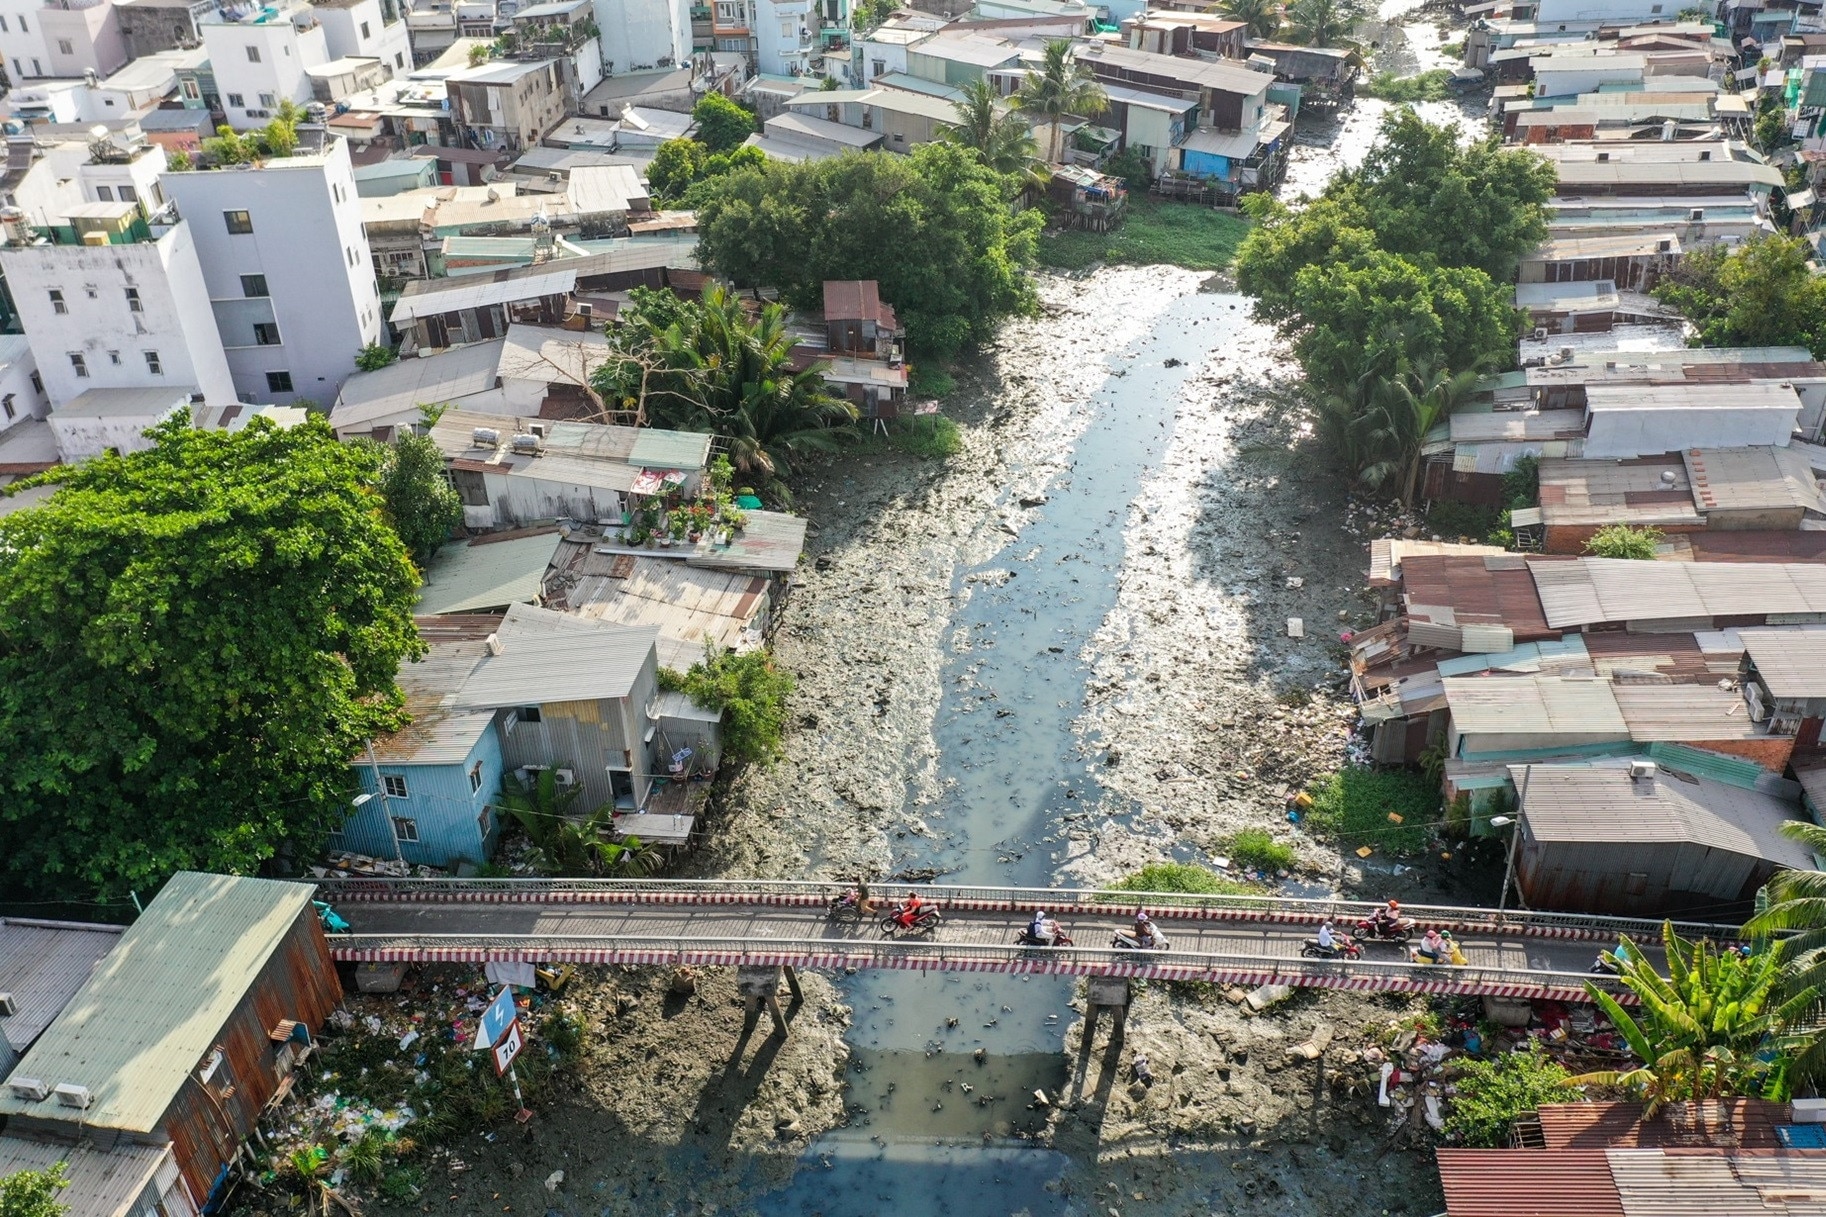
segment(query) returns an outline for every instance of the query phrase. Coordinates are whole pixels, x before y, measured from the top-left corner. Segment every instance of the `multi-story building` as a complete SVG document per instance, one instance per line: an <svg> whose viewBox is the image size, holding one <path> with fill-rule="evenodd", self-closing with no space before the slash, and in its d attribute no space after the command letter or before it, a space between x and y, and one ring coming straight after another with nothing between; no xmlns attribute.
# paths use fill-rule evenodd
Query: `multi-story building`
<svg viewBox="0 0 1826 1217"><path fill-rule="evenodd" d="M93 145L63 145L46 156L14 193L22 205L7 211L0 266L30 345L49 404L55 411L90 390L162 390L176 400L195 394L210 404L229 404L237 399L211 311L191 228L163 209L156 175L165 167L165 150L152 144L125 149L101 140Z"/></svg>
<svg viewBox="0 0 1826 1217"><path fill-rule="evenodd" d="M429 63L449 48L456 41L458 28L456 6L452 0L417 0L407 9L405 18L409 31L414 61L419 66Z"/></svg>
<svg viewBox="0 0 1826 1217"><path fill-rule="evenodd" d="M135 59L161 51L201 47L200 23L217 10L216 0L115 0L116 19L129 55Z"/></svg>
<svg viewBox="0 0 1826 1217"><path fill-rule="evenodd" d="M303 127L297 153L259 165L166 174L161 185L195 235L210 304L239 398L251 402L332 402L354 365L356 352L382 335L381 308L346 142L317 128Z"/></svg>
<svg viewBox="0 0 1826 1217"><path fill-rule="evenodd" d="M756 69L759 74L787 76L816 75L844 76L848 51L850 5L847 0L755 0L756 15L754 29Z"/></svg>
<svg viewBox="0 0 1826 1217"><path fill-rule="evenodd" d="M694 49L713 50L710 0L593 0L605 74L613 75L667 67L687 63ZM694 38L694 29L702 29L702 39Z"/></svg>
<svg viewBox="0 0 1826 1217"><path fill-rule="evenodd" d="M755 0L712 0L711 24L714 50L754 55Z"/></svg>
<svg viewBox="0 0 1826 1217"><path fill-rule="evenodd" d="M452 75L446 82L453 120L466 144L479 148L517 151L537 146L541 138L563 118L566 111L566 78L558 59L496 62Z"/></svg>
<svg viewBox="0 0 1826 1217"><path fill-rule="evenodd" d="M331 59L372 58L380 61L389 76L406 74L412 67L412 49L403 12L399 0L316 0L312 7L324 31L328 53Z"/></svg>
<svg viewBox="0 0 1826 1217"><path fill-rule="evenodd" d="M131 58L112 4L105 0L50 0L49 4L22 0L6 0L0 7L0 55L11 83L43 77L81 77L87 70L106 76L121 68Z"/></svg>
<svg viewBox="0 0 1826 1217"><path fill-rule="evenodd" d="M312 99L312 82L306 71L331 60L325 29L314 8L298 3L277 7L226 10L206 18L200 28L213 73L216 90L229 125L240 131L264 126L284 100L303 105Z"/></svg>

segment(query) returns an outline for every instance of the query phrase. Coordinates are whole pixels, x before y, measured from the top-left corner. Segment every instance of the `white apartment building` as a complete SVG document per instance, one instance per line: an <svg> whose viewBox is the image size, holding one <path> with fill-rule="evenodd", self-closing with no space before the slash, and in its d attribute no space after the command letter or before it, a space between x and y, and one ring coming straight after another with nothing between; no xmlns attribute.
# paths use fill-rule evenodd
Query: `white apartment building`
<svg viewBox="0 0 1826 1217"><path fill-rule="evenodd" d="M25 420L45 417L48 412L48 403L28 340L23 334L0 335L0 433Z"/></svg>
<svg viewBox="0 0 1826 1217"><path fill-rule="evenodd" d="M758 74L785 76L828 75L841 79L847 78L850 0L755 0L754 41ZM833 52L826 64L827 48Z"/></svg>
<svg viewBox="0 0 1826 1217"><path fill-rule="evenodd" d="M87 70L106 76L127 64L131 57L110 0L37 0L0 0L0 52L8 77L13 84L37 78L80 78Z"/></svg>
<svg viewBox="0 0 1826 1217"><path fill-rule="evenodd" d="M333 402L360 349L382 337L383 319L346 142L317 128L305 127L296 155L259 165L165 174L162 188L194 232L210 305L240 401L264 403Z"/></svg>
<svg viewBox="0 0 1826 1217"><path fill-rule="evenodd" d="M282 100L304 105L312 99L312 84L306 70L331 61L326 34L315 9L300 3L282 8L237 9L211 16L198 24L228 124L237 130L249 130L265 125Z"/></svg>
<svg viewBox="0 0 1826 1217"><path fill-rule="evenodd" d="M594 15L599 31L603 73L614 75L688 63L692 47L691 0L593 0Z"/></svg>
<svg viewBox="0 0 1826 1217"><path fill-rule="evenodd" d="M330 59L372 58L380 61L390 77L409 73L413 66L412 49L402 8L398 0L316 0L313 9L324 31Z"/></svg>

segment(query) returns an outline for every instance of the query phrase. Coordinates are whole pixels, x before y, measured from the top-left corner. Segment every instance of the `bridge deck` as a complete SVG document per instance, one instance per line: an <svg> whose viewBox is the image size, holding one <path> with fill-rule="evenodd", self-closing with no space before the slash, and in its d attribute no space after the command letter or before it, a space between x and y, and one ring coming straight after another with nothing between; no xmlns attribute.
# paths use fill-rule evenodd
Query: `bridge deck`
<svg viewBox="0 0 1826 1217"><path fill-rule="evenodd" d="M936 933L886 938L875 925L832 922L823 908L826 891L808 883L788 892L657 884L525 887L443 884L430 888L356 883L326 886L353 930L332 940L332 951L341 960L527 960L639 964L780 964L835 968L879 967L1017 972L1093 973L1243 983L1577 998L1598 948L1614 944L1619 926L1587 920L1582 928L1531 915L1496 922L1489 910L1415 910L1421 925L1451 926L1467 961L1462 967L1415 964L1394 944L1367 943L1360 961L1303 959L1298 950L1327 911L1347 927L1360 910L1343 906L1316 911L1310 902L1262 900L1161 907L1170 897L1145 897L1171 941L1167 953L1111 950L1112 932L1127 926L1133 905L1094 905L1090 893L1035 893L1031 902L935 888L929 893L946 912ZM1070 948L1020 948L1013 941L1035 906L1051 908L1077 945ZM1626 931L1641 935L1646 923L1629 923Z"/></svg>

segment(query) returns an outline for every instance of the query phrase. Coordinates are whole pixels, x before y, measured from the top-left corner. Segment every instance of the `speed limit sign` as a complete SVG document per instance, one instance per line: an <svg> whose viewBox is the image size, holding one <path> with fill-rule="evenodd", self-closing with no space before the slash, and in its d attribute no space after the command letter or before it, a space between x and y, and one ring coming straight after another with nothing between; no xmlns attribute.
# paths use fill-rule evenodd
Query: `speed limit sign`
<svg viewBox="0 0 1826 1217"><path fill-rule="evenodd" d="M500 1041L493 1045L492 1050L498 1076L506 1073L522 1047L521 1031L516 1017L510 1024L506 1033Z"/></svg>

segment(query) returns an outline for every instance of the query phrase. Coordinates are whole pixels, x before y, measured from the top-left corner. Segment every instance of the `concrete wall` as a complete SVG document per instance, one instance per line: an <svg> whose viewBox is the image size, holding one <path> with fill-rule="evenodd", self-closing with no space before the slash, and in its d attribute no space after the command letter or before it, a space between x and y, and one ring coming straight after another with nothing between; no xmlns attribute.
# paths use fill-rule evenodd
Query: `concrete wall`
<svg viewBox="0 0 1826 1217"><path fill-rule="evenodd" d="M54 75L47 50L41 18L42 8L36 0L5 0L0 7L0 55L4 55L6 72L15 86L25 80Z"/></svg>
<svg viewBox="0 0 1826 1217"><path fill-rule="evenodd" d="M100 3L87 8L69 10L45 8L39 11L50 74L63 77L79 77L90 69L105 77L128 63L128 51L115 18L115 7L110 3Z"/></svg>
<svg viewBox="0 0 1826 1217"><path fill-rule="evenodd" d="M330 59L323 27L316 23L301 31L289 21L281 20L265 24L233 23L209 23L202 26L202 35L228 124L238 130L250 130L265 125L279 101L288 100L303 106L312 99L312 85L305 69L322 65ZM259 56L258 62L250 59L250 50Z"/></svg>
<svg viewBox="0 0 1826 1217"><path fill-rule="evenodd" d="M688 60L691 49L690 0L594 0L593 9L600 36L601 69L606 76L677 65Z"/></svg>
<svg viewBox="0 0 1826 1217"><path fill-rule="evenodd" d="M328 58L362 57L379 59L390 77L407 73L412 68L412 55L406 24L403 18L387 23L379 0L361 0L346 7L321 7L313 9L323 29Z"/></svg>
<svg viewBox="0 0 1826 1217"><path fill-rule="evenodd" d="M155 0L137 0L132 4L117 5L115 9L116 20L130 57L137 59L160 51L178 49L181 43L196 45L201 42L195 10L201 9L205 14L214 8L211 4L196 4L188 0L160 3Z"/></svg>
<svg viewBox="0 0 1826 1217"><path fill-rule="evenodd" d="M96 417L88 415L73 416L52 412L49 421L57 440L59 452L66 464L93 458L111 450L123 453L148 450L153 446L143 432L173 416L187 412L189 404L180 396L175 396L172 407L162 412L126 417Z"/></svg>

